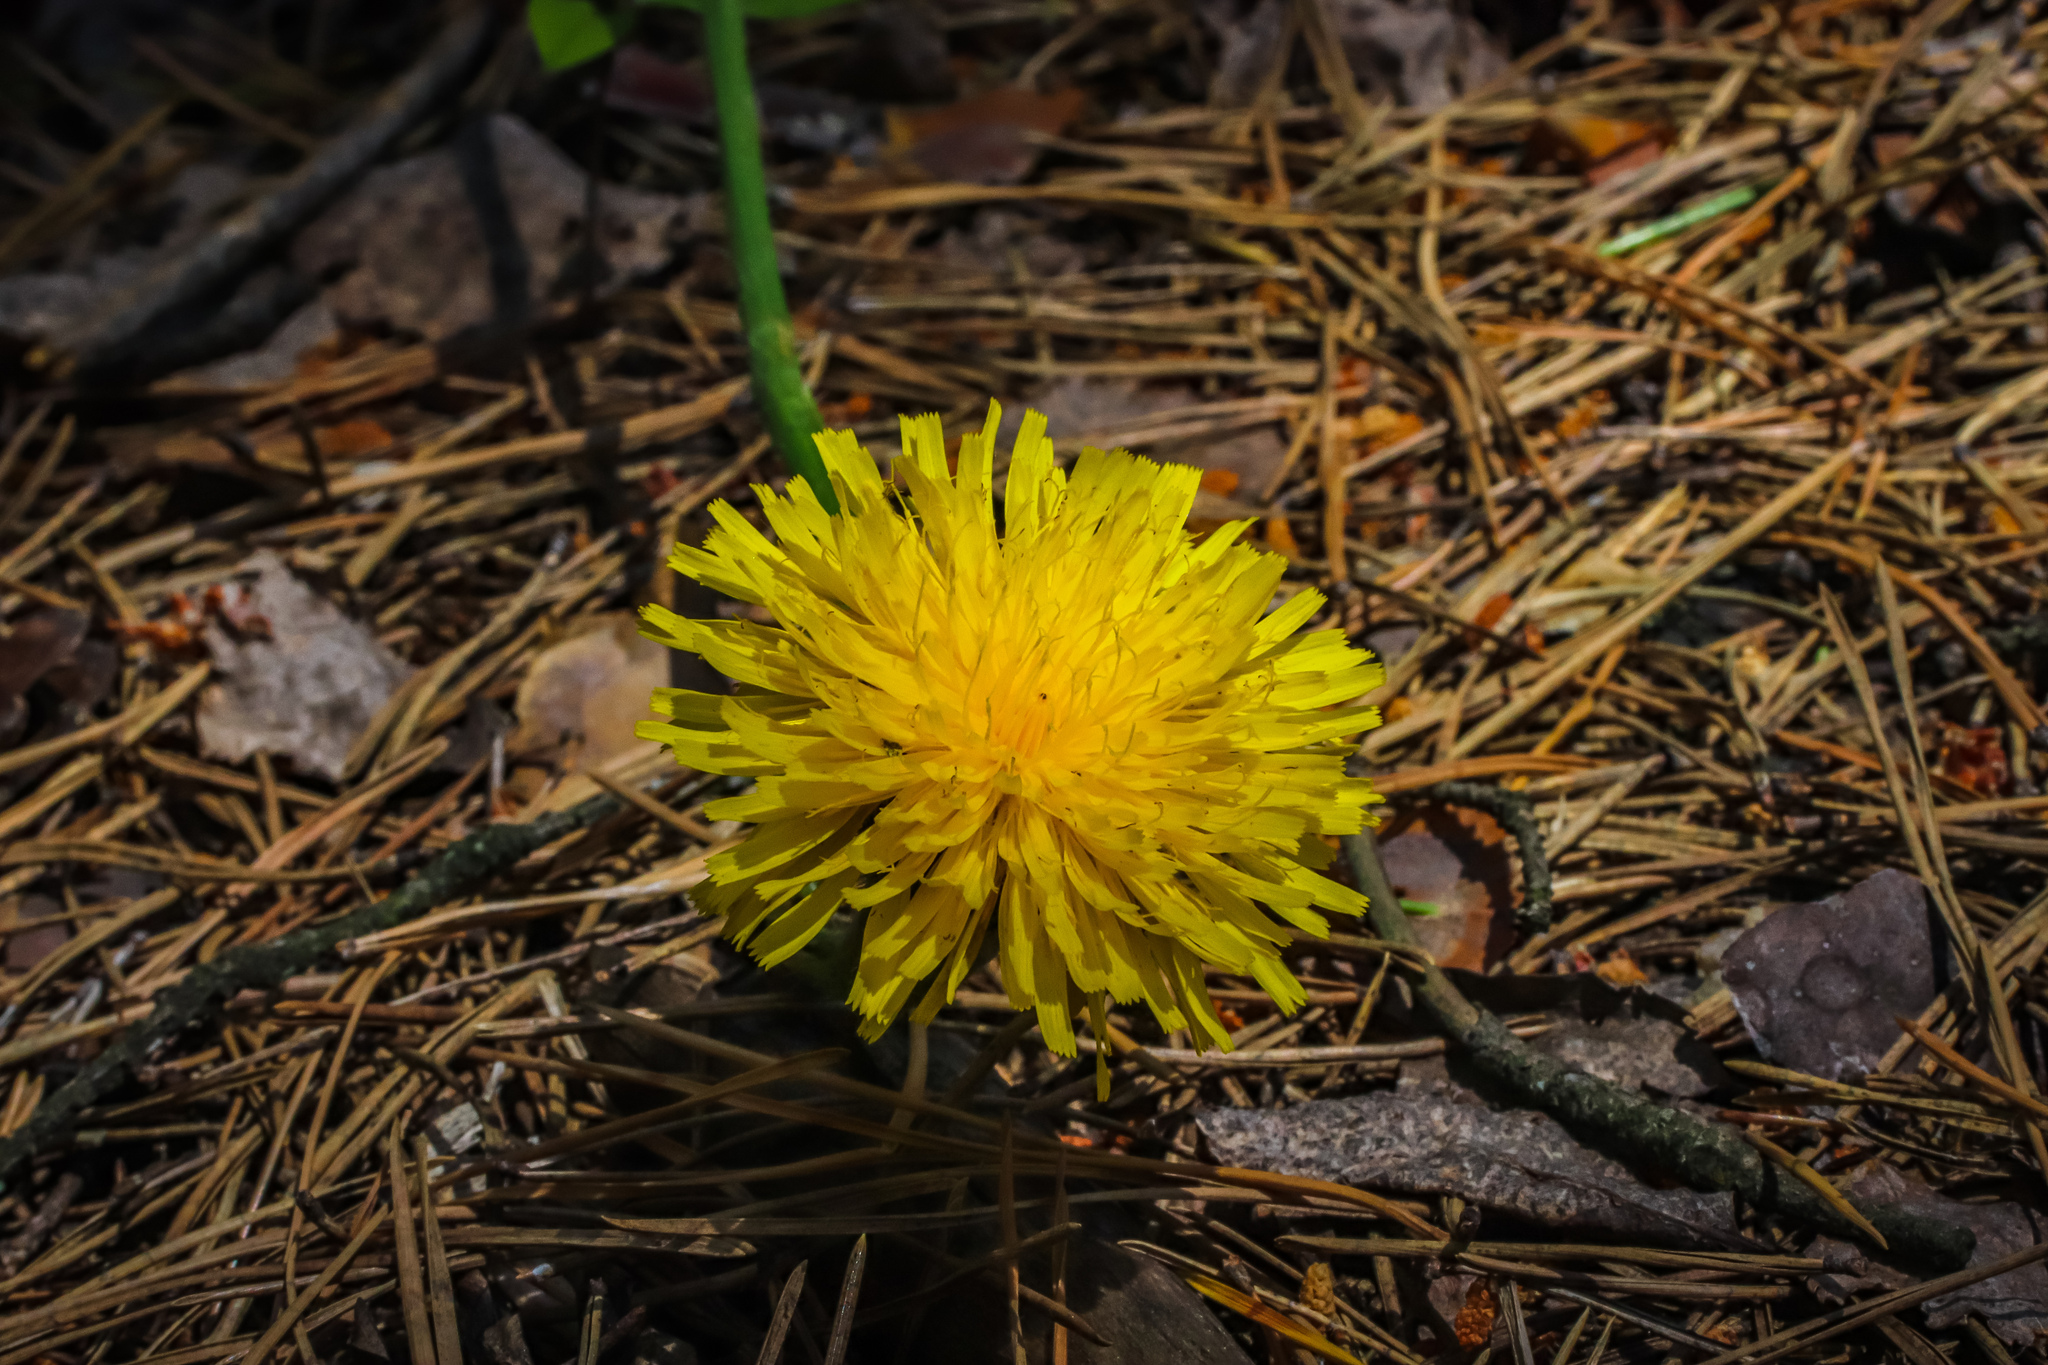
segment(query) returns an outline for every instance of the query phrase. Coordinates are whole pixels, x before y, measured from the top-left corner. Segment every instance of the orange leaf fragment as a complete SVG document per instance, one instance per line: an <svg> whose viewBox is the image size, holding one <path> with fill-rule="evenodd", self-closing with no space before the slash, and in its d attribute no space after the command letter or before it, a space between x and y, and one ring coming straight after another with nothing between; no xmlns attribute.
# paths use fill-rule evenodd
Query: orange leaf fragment
<svg viewBox="0 0 2048 1365"><path fill-rule="evenodd" d="M1268 279L1260 281L1254 290L1254 297L1268 316L1277 317L1284 315L1299 296L1275 280Z"/></svg>
<svg viewBox="0 0 2048 1365"><path fill-rule="evenodd" d="M1599 389L1586 394L1561 417L1553 430L1559 440L1572 440L1597 425L1603 412L1611 401L1607 390Z"/></svg>
<svg viewBox="0 0 2048 1365"><path fill-rule="evenodd" d="M1383 717L1388 724L1405 719L1414 713L1415 706L1411 698L1404 694L1395 698L1383 708Z"/></svg>
<svg viewBox="0 0 2048 1365"><path fill-rule="evenodd" d="M1601 161L1634 144L1658 137L1663 130L1657 123L1590 115L1561 114L1552 116L1550 124L1567 139L1582 161L1588 163Z"/></svg>
<svg viewBox="0 0 2048 1365"><path fill-rule="evenodd" d="M328 457L358 455L381 449L391 444L394 438L386 428L374 420L358 418L345 421L336 425L316 429L315 439L320 455Z"/></svg>
<svg viewBox="0 0 2048 1365"><path fill-rule="evenodd" d="M1268 548L1292 560L1301 559L1301 550L1286 518L1278 515L1265 519L1264 538Z"/></svg>
<svg viewBox="0 0 2048 1365"><path fill-rule="evenodd" d="M1503 618L1513 605L1515 600L1511 594L1503 592L1495 595L1484 603L1474 618L1473 624L1483 630L1492 630Z"/></svg>
<svg viewBox="0 0 2048 1365"><path fill-rule="evenodd" d="M1353 439L1364 441L1368 454L1377 451L1420 432L1426 424L1418 414L1401 411L1386 405L1373 405L1362 410L1349 421L1349 433Z"/></svg>
<svg viewBox="0 0 2048 1365"><path fill-rule="evenodd" d="M1594 968L1595 974L1602 980L1616 987L1647 985L1650 980L1626 949L1617 949L1607 961L1601 963Z"/></svg>
<svg viewBox="0 0 2048 1365"><path fill-rule="evenodd" d="M1008 124L1049 135L1059 135L1078 117L1086 103L1086 91L1076 85L1050 94L1008 85L939 108L923 110L892 108L886 112L891 142L904 148L924 139L976 125Z"/></svg>
<svg viewBox="0 0 2048 1365"><path fill-rule="evenodd" d="M1228 469L1209 469L1204 471L1199 485L1202 491L1221 496L1228 496L1236 491L1239 485L1239 476L1236 471Z"/></svg>

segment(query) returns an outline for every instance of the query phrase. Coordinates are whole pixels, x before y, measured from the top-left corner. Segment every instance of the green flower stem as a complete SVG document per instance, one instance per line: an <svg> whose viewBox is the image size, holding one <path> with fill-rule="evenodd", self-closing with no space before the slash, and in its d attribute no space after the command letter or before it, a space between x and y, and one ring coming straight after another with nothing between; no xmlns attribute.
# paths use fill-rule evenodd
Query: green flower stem
<svg viewBox="0 0 2048 1365"><path fill-rule="evenodd" d="M711 76L725 173L725 210L729 243L739 289L739 311L748 348L754 398L776 450L791 471L807 480L830 512L839 507L813 438L825 426L803 376L794 329L778 268L755 95L748 66L745 26L740 0L707 0L704 10L707 60Z"/></svg>

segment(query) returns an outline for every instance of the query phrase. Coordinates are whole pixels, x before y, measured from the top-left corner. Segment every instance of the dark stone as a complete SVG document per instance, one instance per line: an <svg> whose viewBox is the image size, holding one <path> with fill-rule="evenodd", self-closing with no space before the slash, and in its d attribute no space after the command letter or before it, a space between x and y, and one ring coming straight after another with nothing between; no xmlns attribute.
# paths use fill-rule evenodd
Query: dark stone
<svg viewBox="0 0 2048 1365"><path fill-rule="evenodd" d="M1829 1079L1872 1071L1900 1034L1895 1016L1916 1017L1933 999L1936 991L1927 894L1918 879L1888 868L1828 900L1783 908L1741 936L1723 953L1722 971L1740 1015L1762 1055L1783 1066Z"/></svg>

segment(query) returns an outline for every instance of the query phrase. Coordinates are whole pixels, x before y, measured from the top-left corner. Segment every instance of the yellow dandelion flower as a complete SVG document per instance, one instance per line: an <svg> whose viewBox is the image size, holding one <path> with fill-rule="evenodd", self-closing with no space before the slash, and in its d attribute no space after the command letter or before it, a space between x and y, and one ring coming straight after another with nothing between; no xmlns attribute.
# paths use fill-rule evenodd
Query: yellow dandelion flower
<svg viewBox="0 0 2048 1365"><path fill-rule="evenodd" d="M703 550L677 545L671 567L771 614L780 625L686 619L657 605L642 608L648 637L699 655L740 685L735 696L660 689L640 730L695 770L755 778L752 790L708 805L706 815L755 824L743 843L711 860L696 899L766 966L794 955L845 905L866 915L851 999L870 1038L896 1017L920 982L932 980L913 1016L927 1021L977 963L992 928L1003 986L1017 1008L1035 1008L1047 1042L1073 1056L1075 1010L1104 997L1148 1004L1163 1027L1229 1046L1205 986L1204 964L1251 976L1289 1011L1306 997L1280 956L1297 931L1326 935L1324 912L1361 914L1365 898L1317 872L1333 856L1323 836L1358 832L1380 796L1344 771L1347 738L1378 723L1378 709L1351 704L1383 681L1384 669L1335 630L1297 634L1323 600L1306 590L1269 613L1286 561L1241 543L1242 522L1197 539L1184 529L1201 471L1091 448L1064 474L1039 414L1028 414L1013 449L999 518L993 493L997 408L983 430L962 438L954 474L937 416L904 421L899 493L848 431L816 437L843 511L829 515L807 484L757 489L773 540L724 502Z"/></svg>

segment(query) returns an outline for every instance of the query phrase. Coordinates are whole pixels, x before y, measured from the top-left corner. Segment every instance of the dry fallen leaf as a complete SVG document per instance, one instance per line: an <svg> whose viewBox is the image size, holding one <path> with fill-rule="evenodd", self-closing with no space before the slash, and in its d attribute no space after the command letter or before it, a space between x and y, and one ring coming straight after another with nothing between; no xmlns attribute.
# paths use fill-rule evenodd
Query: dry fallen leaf
<svg viewBox="0 0 2048 1365"><path fill-rule="evenodd" d="M548 647L535 660L519 689L515 705L519 728L507 742L507 753L519 758L564 764L571 772L611 768L621 760L645 755L657 747L633 735L638 721L653 718L648 703L653 688L669 686L669 651L638 635L636 617L620 611L584 618L574 633Z"/></svg>
<svg viewBox="0 0 2048 1365"><path fill-rule="evenodd" d="M1602 161L1633 145L1658 139L1663 131L1660 125L1651 122L1591 115L1565 110L1552 115L1548 120L1550 128L1560 134L1582 163L1589 164Z"/></svg>
<svg viewBox="0 0 2048 1365"><path fill-rule="evenodd" d="M1997 726L1974 728L1944 723L1941 728L1939 763L1941 772L1978 796L1991 800L2005 795L2010 785L2011 774L2001 731Z"/></svg>
<svg viewBox="0 0 2048 1365"><path fill-rule="evenodd" d="M1034 168L1040 151L1027 134L1060 135L1076 119L1087 100L1084 90L1073 86L1048 95L1012 86L1002 86L940 108L921 110L891 108L887 115L890 146L935 179L985 184L1012 184L1022 180Z"/></svg>
<svg viewBox="0 0 2048 1365"><path fill-rule="evenodd" d="M202 750L210 757L238 764L259 751L287 758L296 770L339 781L352 744L411 670L379 641L374 633L296 577L275 553L265 550L253 555L241 568L256 575L244 604L243 620L261 620L270 638L232 635L218 620L209 621L202 635L221 679L202 694L196 720Z"/></svg>
<svg viewBox="0 0 2048 1365"><path fill-rule="evenodd" d="M85 613L67 610L42 610L18 622L0 638L0 750L10 746L24 736L30 720L29 690L48 675L71 665L90 625Z"/></svg>
<svg viewBox="0 0 2048 1365"><path fill-rule="evenodd" d="M1382 834L1381 851L1388 877L1402 898L1435 906L1435 912L1412 917L1408 923L1427 953L1442 966L1482 970L1492 965L1512 942L1514 893L1504 830L1487 812L1428 803L1415 806L1390 819Z"/></svg>
<svg viewBox="0 0 2048 1365"><path fill-rule="evenodd" d="M1856 1171L1845 1192L1866 1204L1896 1204L1928 1217L1965 1225L1977 1236L1969 1264L1974 1267L1995 1261L2048 1238L2048 1222L2037 1212L2013 1201L1966 1202L1946 1196L1882 1160L1871 1160ZM1922 1310L1929 1328L1948 1328L1968 1316L1977 1316L1999 1339L2016 1348L2032 1344L2048 1327L2048 1266L2036 1262L1928 1300ZM1809 1245L1803 1254L1827 1261L1828 1269L1808 1281L1823 1302L1840 1303L1858 1291L1879 1287L1894 1289L1913 1283L1913 1277L1885 1263L1867 1258L1860 1246L1823 1235Z"/></svg>
<svg viewBox="0 0 2048 1365"><path fill-rule="evenodd" d="M1367 406L1353 417L1341 420L1339 424L1340 433L1363 443L1365 453L1369 454L1419 433L1426 424L1418 414L1400 410L1384 404Z"/></svg>
<svg viewBox="0 0 2048 1365"><path fill-rule="evenodd" d="M586 222L590 180L559 149L521 120L501 113L488 121L487 133L373 170L353 191L302 232L292 248L294 265L311 277L338 277L326 290L327 303L344 323L361 329L392 328L437 340L477 325L515 320L551 300L590 289L602 295L666 263L671 229L686 209L678 197L607 185L597 187L598 222Z"/></svg>

